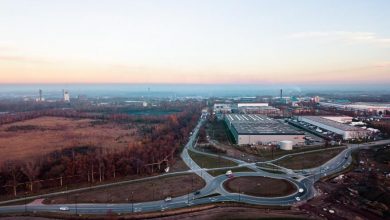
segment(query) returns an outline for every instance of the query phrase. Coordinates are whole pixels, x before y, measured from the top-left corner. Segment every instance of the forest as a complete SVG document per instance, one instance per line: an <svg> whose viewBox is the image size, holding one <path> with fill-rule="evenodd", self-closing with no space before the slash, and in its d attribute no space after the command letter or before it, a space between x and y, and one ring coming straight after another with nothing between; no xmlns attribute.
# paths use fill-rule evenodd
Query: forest
<svg viewBox="0 0 390 220"><path fill-rule="evenodd" d="M73 118L85 118L118 123L142 123L142 128L138 131L141 138L136 141L129 143L127 147L123 149L98 148L94 146L79 146L55 151L43 156L21 160L7 160L3 156L0 161L0 195L7 195L16 197L27 194L38 193L44 189L73 186L80 184L94 184L104 181L134 175L149 175L164 172L164 168L173 164L186 141L191 131L195 126L199 118L202 105L200 102L191 102L181 105L181 111L175 114L159 116L134 116L120 113L104 114L85 112L72 109L47 109L0 115L0 126L9 123L45 116L51 116Z"/></svg>

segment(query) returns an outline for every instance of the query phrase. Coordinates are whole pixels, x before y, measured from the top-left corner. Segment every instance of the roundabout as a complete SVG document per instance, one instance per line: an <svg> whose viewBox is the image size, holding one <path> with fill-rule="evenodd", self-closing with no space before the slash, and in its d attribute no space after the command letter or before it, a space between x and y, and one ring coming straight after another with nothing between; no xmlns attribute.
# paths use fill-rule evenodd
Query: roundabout
<svg viewBox="0 0 390 220"><path fill-rule="evenodd" d="M254 205L287 207L305 201L314 197L315 193L314 183L323 177L335 174L347 168L352 162L351 152L360 148L390 143L390 140L377 141L374 143L369 143L357 145L350 144L340 153L325 163L318 167L300 170L294 170L276 165L271 161L249 163L244 161L228 157L199 151L194 148L199 130L205 120L203 115L192 133L180 156L190 170L164 174L158 176L143 178L150 179L165 176L169 176L192 173L197 175L205 181L206 185L201 189L195 192L189 192L184 195L173 197L168 200L157 200L145 202L133 203L87 203L55 204L48 205L42 204L14 205L0 207L0 213L43 212L62 212L60 207L67 207L67 213L78 214L106 214L107 212L118 213L148 212L163 211L170 209L175 209L207 204L230 202L244 203ZM196 163L190 156L189 151L191 151L218 159L219 157L234 162L234 166L214 168L205 168ZM62 195L90 189L80 189L64 191L20 199L11 200L2 202L4 204L12 202L22 202L26 199L33 199L46 198L52 196ZM253 172L235 172L233 178L229 178L227 175L223 174L216 176L210 175L209 171L236 170L242 170L250 169ZM259 164L271 164L284 171L281 173L269 172L258 167ZM108 184L98 187L110 186ZM122 184L120 182L112 184ZM126 181L130 183L135 181Z"/></svg>
<svg viewBox="0 0 390 220"><path fill-rule="evenodd" d="M281 197L288 196L297 192L298 190L297 186L289 181L284 179L280 179L258 176L245 176L241 177L233 178L227 180L223 182L223 186L225 190L231 193L239 193L245 195L253 196L258 197Z"/></svg>

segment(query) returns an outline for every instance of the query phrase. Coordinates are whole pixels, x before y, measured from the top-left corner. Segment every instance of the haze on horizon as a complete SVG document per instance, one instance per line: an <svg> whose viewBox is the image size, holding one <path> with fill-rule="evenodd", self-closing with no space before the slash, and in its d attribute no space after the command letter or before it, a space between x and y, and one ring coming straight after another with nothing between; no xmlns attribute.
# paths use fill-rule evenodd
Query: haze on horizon
<svg viewBox="0 0 390 220"><path fill-rule="evenodd" d="M231 84L357 84L390 84L390 2L385 0L311 1L306 0L286 1L279 0L259 1L204 0L184 1L177 0L157 1L128 1L124 0L108 1L97 0L91 1L52 1L2 0L0 6L0 83L140 83Z"/></svg>

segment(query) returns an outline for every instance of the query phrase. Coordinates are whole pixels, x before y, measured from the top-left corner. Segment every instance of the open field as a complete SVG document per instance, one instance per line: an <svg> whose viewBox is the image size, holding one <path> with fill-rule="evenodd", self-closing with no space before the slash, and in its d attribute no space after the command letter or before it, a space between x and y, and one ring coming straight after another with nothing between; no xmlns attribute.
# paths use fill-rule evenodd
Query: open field
<svg viewBox="0 0 390 220"><path fill-rule="evenodd" d="M325 163L337 155L346 148L335 148L335 149L313 152L302 154L290 156L276 162L275 163L275 164L291 169L305 169L317 167Z"/></svg>
<svg viewBox="0 0 390 220"><path fill-rule="evenodd" d="M386 207L390 207L390 194L389 190L390 184L390 179L385 177L390 171L390 167L387 161L380 160L380 157L390 153L390 148L385 146L381 146L368 149L357 150L352 153L353 162L348 168L336 174L323 178L314 185L323 193L321 193L305 204L301 204L298 208L303 211L310 213L314 218L322 216L329 219L382 219L390 219L390 213ZM328 214L330 209L334 210L336 214Z"/></svg>
<svg viewBox="0 0 390 220"><path fill-rule="evenodd" d="M140 116L147 115L151 115L155 116L168 115L177 113L181 112L180 110L176 110L170 109L172 110L156 109L147 109L141 108L143 109L137 109L129 110L125 111L126 114L133 115L142 115Z"/></svg>
<svg viewBox="0 0 390 220"><path fill-rule="evenodd" d="M279 149L280 148L275 148L272 153L272 149L267 149L263 147L249 148L251 147L243 146L236 146L236 148L242 152L243 152L247 153L251 155L255 155L259 157L261 161L265 161L269 160L276 159L283 156L288 154L306 152L316 150L326 149L330 149L335 148L340 146L329 147L319 146L312 146L296 147L291 150L288 151Z"/></svg>
<svg viewBox="0 0 390 220"><path fill-rule="evenodd" d="M41 117L39 118L8 124L0 126L0 155L7 155L7 159L14 160L41 156L54 151L72 147L82 147L86 146L95 147L101 147L115 149L126 147L128 143L136 138L136 128L129 129L128 126L107 122L96 121L88 119L82 119L78 120L58 117Z"/></svg>
<svg viewBox="0 0 390 220"><path fill-rule="evenodd" d="M85 182L72 185L68 185L61 187L54 187L47 189L42 189L37 193L29 193L24 195L29 196L36 196L49 193L53 193L62 191L67 190L72 190L86 188L91 187L108 184L120 182L128 181L150 177L149 175L144 176L142 175L131 175L123 177L118 177L115 179L106 180L102 182L98 182L98 181L92 184L90 183ZM187 166L181 159L177 159L170 168L170 172L177 172L189 170ZM18 194L17 198L12 195L1 195L0 193L0 201L4 201L19 198L23 198L24 194ZM35 200L22 200L24 201L17 202L7 203L7 205L18 205L23 204L27 201L28 203L33 201Z"/></svg>
<svg viewBox="0 0 390 220"><path fill-rule="evenodd" d="M250 176L245 177L239 177L227 180L223 185L227 191L237 193L261 197L276 197L285 196L289 195L293 193L297 190L295 186L287 180L264 177Z"/></svg>
<svg viewBox="0 0 390 220"><path fill-rule="evenodd" d="M133 202L143 202L164 199L169 196L174 197L180 196L200 189L205 186L205 182L200 177L195 174L185 174L181 175L168 177L163 177L156 179L143 181L108 187L108 188L92 190L75 194L66 195L54 197L45 200L44 202L50 204L58 204L75 202L76 198L78 203L121 203L130 201L133 194Z"/></svg>
<svg viewBox="0 0 390 220"><path fill-rule="evenodd" d="M188 151L190 156L200 167L205 168L215 168L226 167L237 166L237 163L234 162L217 156L213 157L214 156L209 156L198 153L192 151Z"/></svg>

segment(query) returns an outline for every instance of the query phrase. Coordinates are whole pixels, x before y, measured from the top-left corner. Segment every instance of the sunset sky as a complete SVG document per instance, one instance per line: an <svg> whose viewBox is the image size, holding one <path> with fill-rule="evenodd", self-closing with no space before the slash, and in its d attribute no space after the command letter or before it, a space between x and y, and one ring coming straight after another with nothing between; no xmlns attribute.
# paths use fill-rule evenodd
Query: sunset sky
<svg viewBox="0 0 390 220"><path fill-rule="evenodd" d="M265 1L235 0L197 0L157 1L141 0L137 1L123 0L73 0L0 0L0 83L197 83L262 84L273 83L328 84L390 83L390 1L328 0L324 1L274 0Z"/></svg>

